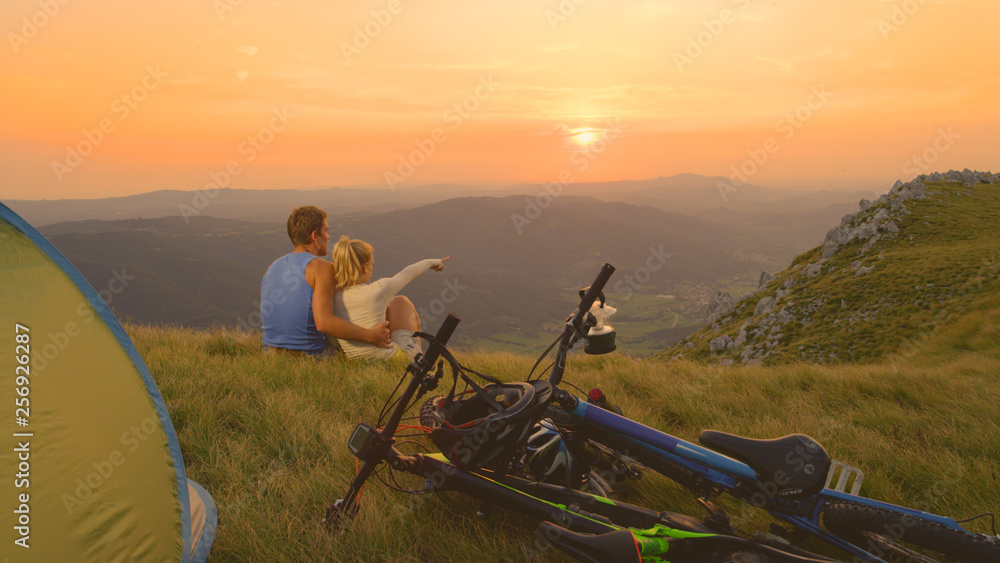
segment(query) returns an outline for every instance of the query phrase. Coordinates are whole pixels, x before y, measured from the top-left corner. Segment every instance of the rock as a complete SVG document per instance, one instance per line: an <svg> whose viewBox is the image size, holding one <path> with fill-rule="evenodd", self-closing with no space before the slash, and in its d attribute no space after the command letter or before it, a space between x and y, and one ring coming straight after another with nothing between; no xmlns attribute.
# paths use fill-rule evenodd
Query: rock
<svg viewBox="0 0 1000 563"><path fill-rule="evenodd" d="M755 315L759 315L764 314L770 311L773 307L775 303L775 298L771 295L760 300L757 305L755 309Z"/></svg>
<svg viewBox="0 0 1000 563"><path fill-rule="evenodd" d="M794 286L795 282L794 277L790 277L784 282L783 287L787 290L789 290Z"/></svg>
<svg viewBox="0 0 1000 563"><path fill-rule="evenodd" d="M827 259L832 257L839 249L841 245L837 237L830 237L825 240L823 244L822 259Z"/></svg>
<svg viewBox="0 0 1000 563"><path fill-rule="evenodd" d="M893 185L890 190L890 193L894 193L899 191L899 189L903 186L903 182L899 179L897 179L897 180Z"/></svg>
<svg viewBox="0 0 1000 563"><path fill-rule="evenodd" d="M688 342L685 346L688 348L695 348L696 346L697 345L693 342Z"/></svg>
<svg viewBox="0 0 1000 563"><path fill-rule="evenodd" d="M722 352L732 347L734 342L730 336L724 335L711 340L709 346L712 353Z"/></svg>
<svg viewBox="0 0 1000 563"><path fill-rule="evenodd" d="M851 222L855 217L855 215L853 214L848 214L844 216L843 215L841 222L841 226L844 226Z"/></svg>
<svg viewBox="0 0 1000 563"><path fill-rule="evenodd" d="M811 264L806 267L805 271L806 275L810 278L814 277L820 273L822 268L822 261Z"/></svg>
<svg viewBox="0 0 1000 563"><path fill-rule="evenodd" d="M861 260L856 260L852 262L851 267L853 271L857 271L863 264L862 264Z"/></svg>
<svg viewBox="0 0 1000 563"><path fill-rule="evenodd" d="M768 283L774 279L774 277L766 272L762 271L759 278L758 286L757 291L759 291L765 287Z"/></svg>
<svg viewBox="0 0 1000 563"><path fill-rule="evenodd" d="M726 358L720 362L720 365L725 366L732 366L735 364L734 360L730 358Z"/></svg>
<svg viewBox="0 0 1000 563"><path fill-rule="evenodd" d="M708 324L713 324L719 319L727 315L734 310L735 304L732 297L729 293L718 291L710 298L707 311L708 315Z"/></svg>
<svg viewBox="0 0 1000 563"><path fill-rule="evenodd" d="M890 216L886 209L882 208L872 217L872 222L877 224L889 219Z"/></svg>
<svg viewBox="0 0 1000 563"><path fill-rule="evenodd" d="M877 228L874 224L870 222L866 222L859 226L857 230L857 237L863 240L871 238L877 234Z"/></svg>
<svg viewBox="0 0 1000 563"><path fill-rule="evenodd" d="M872 202L866 199L862 199L859 203L859 213L865 211L871 207L872 203Z"/></svg>
<svg viewBox="0 0 1000 563"><path fill-rule="evenodd" d="M779 311L777 316L777 320L780 325L786 324L795 320L794 315L791 311L788 310L788 306L785 306Z"/></svg>
<svg viewBox="0 0 1000 563"><path fill-rule="evenodd" d="M859 277L865 275L866 275L871 272L872 267L861 267L863 268L858 269L855 275L855 277Z"/></svg>
<svg viewBox="0 0 1000 563"><path fill-rule="evenodd" d="M895 233L899 232L898 225L893 221L889 221L879 227L886 232Z"/></svg>
<svg viewBox="0 0 1000 563"><path fill-rule="evenodd" d="M746 341L747 337L747 333L745 330L741 330L737 336L734 342L734 347L739 347L744 345Z"/></svg>
<svg viewBox="0 0 1000 563"><path fill-rule="evenodd" d="M780 300L786 296L789 292L789 290L785 289L781 289L776 292L776 300Z"/></svg>
<svg viewBox="0 0 1000 563"><path fill-rule="evenodd" d="M847 307L847 303L845 299L842 298L841 301L841 308L845 308Z"/></svg>

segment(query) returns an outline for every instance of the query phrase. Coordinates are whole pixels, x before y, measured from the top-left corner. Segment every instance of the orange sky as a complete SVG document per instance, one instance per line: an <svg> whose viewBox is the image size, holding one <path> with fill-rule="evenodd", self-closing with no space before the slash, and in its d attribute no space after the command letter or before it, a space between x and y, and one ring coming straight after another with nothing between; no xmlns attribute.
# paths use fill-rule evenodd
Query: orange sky
<svg viewBox="0 0 1000 563"><path fill-rule="evenodd" d="M0 8L4 45L0 46L2 199L85 198L203 187L214 173L234 166L230 186L244 188L361 185L407 187L432 183L503 184L552 181L569 169L576 181L640 179L685 172L730 176L734 166L753 171L748 180L767 186L812 187L864 178L879 185L921 170L914 156L934 157L927 171L952 168L1000 169L1000 33L1000 2L989 0L698 1L546 0L463 1L183 0L4 0Z"/></svg>

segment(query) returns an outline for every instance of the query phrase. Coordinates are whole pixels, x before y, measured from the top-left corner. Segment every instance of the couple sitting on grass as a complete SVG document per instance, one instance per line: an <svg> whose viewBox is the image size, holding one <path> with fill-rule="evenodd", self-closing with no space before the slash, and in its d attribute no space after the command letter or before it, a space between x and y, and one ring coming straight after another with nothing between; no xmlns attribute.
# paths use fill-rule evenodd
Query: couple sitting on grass
<svg viewBox="0 0 1000 563"><path fill-rule="evenodd" d="M373 247L366 242L342 237L333 248L333 262L322 259L327 255L330 238L327 213L313 206L295 208L287 221L288 234L295 248L292 252L274 261L264 275L261 284L261 310L264 348L317 356L329 355L331 350L327 337L336 338L348 358L369 358L378 360L411 359L422 349L413 333L421 329L420 319L414 306L406 297L397 295L407 284L429 269L443 272L443 262L449 258L423 260L407 267L392 277L369 282L374 266Z"/></svg>

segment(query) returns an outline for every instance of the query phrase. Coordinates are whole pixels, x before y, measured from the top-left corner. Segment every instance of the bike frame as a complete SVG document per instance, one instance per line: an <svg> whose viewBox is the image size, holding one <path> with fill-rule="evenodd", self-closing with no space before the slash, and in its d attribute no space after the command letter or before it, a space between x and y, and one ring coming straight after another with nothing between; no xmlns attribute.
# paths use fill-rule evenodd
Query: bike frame
<svg viewBox="0 0 1000 563"><path fill-rule="evenodd" d="M443 372L430 373L459 319L449 315L427 353L406 368L411 378L383 427L379 430L364 423L357 426L348 443L349 448L363 463L343 499L339 499L328 511L325 523L337 527L357 513L362 486L383 462L393 469L425 477L432 492L452 490L483 500L481 514L486 515L493 506L501 506L543 521L559 524L545 528L545 538L551 546L594 559L587 539L578 536L570 537L570 530L600 536L616 534L630 539L624 543L635 548L628 560L639 561L645 558L656 561L666 554L686 560L700 560L699 555L720 546L765 552L788 561L821 561L816 559L796 555L736 537L716 533L695 519L668 512L658 512L558 486L535 482L482 469L462 470L439 454L402 454L393 445L394 437L407 406L436 386ZM614 560L624 561L625 554L615 551Z"/></svg>
<svg viewBox="0 0 1000 563"><path fill-rule="evenodd" d="M773 516L813 535L866 561L873 563L885 563L883 560L819 526L819 519L824 503L831 501L848 501L892 511L903 517L913 517L937 523L961 531L966 531L954 519L826 488L810 497L793 500L786 499L770 493L767 485L749 465L714 451L649 427L574 397L575 407L563 409L574 420L586 422L595 435L603 434L623 439L657 461L668 464L700 479L711 487L723 490L740 500L766 510ZM565 367L565 351L561 348L555 365ZM561 379L562 369L549 379ZM600 443L601 438L591 438Z"/></svg>

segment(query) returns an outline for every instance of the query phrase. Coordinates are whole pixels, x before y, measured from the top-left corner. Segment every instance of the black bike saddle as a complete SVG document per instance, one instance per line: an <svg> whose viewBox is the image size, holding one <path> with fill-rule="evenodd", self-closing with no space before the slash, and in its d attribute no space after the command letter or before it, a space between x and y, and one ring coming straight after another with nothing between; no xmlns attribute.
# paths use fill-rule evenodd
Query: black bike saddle
<svg viewBox="0 0 1000 563"><path fill-rule="evenodd" d="M824 488L830 464L829 455L820 444L808 436L801 434L794 434L771 440L756 440L716 431L706 430L700 436L701 443L724 454L746 463L757 472L759 480L768 484L763 493L793 499L815 494Z"/></svg>

